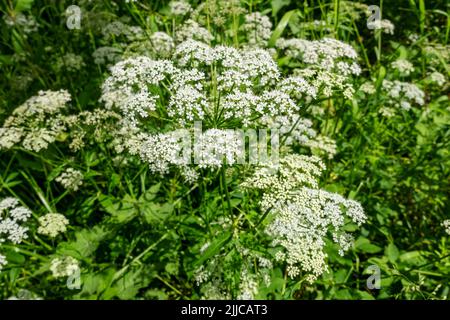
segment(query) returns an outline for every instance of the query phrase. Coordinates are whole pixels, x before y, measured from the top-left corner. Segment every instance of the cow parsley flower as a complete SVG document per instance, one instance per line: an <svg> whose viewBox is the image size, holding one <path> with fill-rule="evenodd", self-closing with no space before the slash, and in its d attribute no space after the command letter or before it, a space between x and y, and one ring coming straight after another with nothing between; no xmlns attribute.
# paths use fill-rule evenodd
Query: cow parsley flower
<svg viewBox="0 0 450 320"><path fill-rule="evenodd" d="M444 220L442 224L444 227L446 233L450 235L450 219L446 219L448 220Z"/></svg>
<svg viewBox="0 0 450 320"><path fill-rule="evenodd" d="M237 300L253 300L258 292L258 288L259 288L257 280L255 275L251 273L246 269L244 269L241 273L239 287L239 295L237 296Z"/></svg>
<svg viewBox="0 0 450 320"><path fill-rule="evenodd" d="M115 47L103 46L105 47L100 47L95 50L92 55L94 59L94 63L101 65L105 65L109 66L109 65L117 63L121 58L122 53L122 49Z"/></svg>
<svg viewBox="0 0 450 320"><path fill-rule="evenodd" d="M174 41L171 36L170 37L167 33L158 31L159 32L154 32L150 37L150 41L152 45L152 50L160 57L170 57L171 54L175 47Z"/></svg>
<svg viewBox="0 0 450 320"><path fill-rule="evenodd" d="M68 53L60 57L58 57L55 64L56 70L59 72L65 71L72 72L76 72L80 70L84 67L85 67L85 64L82 57L73 53Z"/></svg>
<svg viewBox="0 0 450 320"><path fill-rule="evenodd" d="M388 98L386 102L387 106L395 107L397 109L406 110L410 110L413 103L420 105L423 105L425 96L424 92L418 88L415 84L405 82L401 82L396 80L392 81L387 80L383 80L382 89Z"/></svg>
<svg viewBox="0 0 450 320"><path fill-rule="evenodd" d="M54 258L51 262L50 266L50 270L55 278L68 277L73 275L77 273L80 269L78 260L70 256L65 256L67 257L58 258Z"/></svg>
<svg viewBox="0 0 450 320"><path fill-rule="evenodd" d="M302 271L308 274L307 280L311 282L326 271L325 239L330 238L339 245L341 254L350 247L353 238L342 229L347 221L351 221L359 225L365 222L366 217L361 206L358 202L346 199L337 194L318 189L318 177L325 168L319 158L296 155L289 155L280 159L277 170L271 165L262 166L241 185L245 188L263 190L263 198L260 205L263 212L270 212L271 218L266 228L267 234L271 236L273 246L284 249L277 255L279 261L285 261L287 265L287 272L290 277L296 277Z"/></svg>
<svg viewBox="0 0 450 320"><path fill-rule="evenodd" d="M430 80L435 83L439 86L441 87L445 85L446 81L446 77L443 74L436 71L429 75Z"/></svg>
<svg viewBox="0 0 450 320"><path fill-rule="evenodd" d="M8 261L6 260L6 256L5 256L0 253L0 273L4 267L5 266L7 265Z"/></svg>
<svg viewBox="0 0 450 320"><path fill-rule="evenodd" d="M37 32L38 30L39 25L33 15L26 15L20 12L19 12L12 15L4 15L3 19L4 19L6 25L11 28L12 27L17 27L23 30L24 33L27 34L34 32Z"/></svg>
<svg viewBox="0 0 450 320"><path fill-rule="evenodd" d="M15 244L21 243L24 239L28 238L27 232L28 228L21 225L26 223L31 216L31 212L29 209L19 205L19 201L15 198L9 197L0 201L0 243L7 241L7 240Z"/></svg>
<svg viewBox="0 0 450 320"><path fill-rule="evenodd" d="M22 142L22 145L25 149L38 152L43 149L47 148L49 144L55 141L58 135L64 132L66 128L63 117L60 113L66 108L66 104L72 99L66 90L58 91L39 91L37 95L32 97L13 111L12 115L7 118L0 130L0 149L8 149Z"/></svg>
<svg viewBox="0 0 450 320"><path fill-rule="evenodd" d="M57 236L58 234L66 232L67 228L65 227L70 223L64 215L56 213L50 213L43 216L38 219L40 225L38 229L38 233L49 236L53 238Z"/></svg>
<svg viewBox="0 0 450 320"><path fill-rule="evenodd" d="M191 6L188 2L184 1L171 1L169 4L171 14L175 16L182 16L186 15L192 11L192 7Z"/></svg>
<svg viewBox="0 0 450 320"><path fill-rule="evenodd" d="M376 93L376 89L373 83L369 82L366 82L360 86L359 91L360 91L368 95L371 95Z"/></svg>
<svg viewBox="0 0 450 320"><path fill-rule="evenodd" d="M400 74L405 75L410 75L410 73L414 71L414 67L412 63L405 59L398 59L391 64L392 67L400 72Z"/></svg>
<svg viewBox="0 0 450 320"><path fill-rule="evenodd" d="M357 53L350 45L334 39L328 38L312 41L300 39L286 39L280 38L276 44L277 48L287 57L293 61L299 62L304 65L304 68L294 70L295 74L303 78L314 87L317 92L319 91L327 97L331 96L334 91L341 91L347 99L351 99L354 92L352 85L352 76L356 76L361 73L361 69L357 62Z"/></svg>
<svg viewBox="0 0 450 320"><path fill-rule="evenodd" d="M24 289L20 289L17 294L16 296L12 296L7 299L8 300L28 300L26 301L33 300L44 300L36 294L28 290Z"/></svg>
<svg viewBox="0 0 450 320"><path fill-rule="evenodd" d="M246 33L248 40L248 44L251 46L262 47L266 47L271 36L272 32L272 24L268 16L263 15L259 12L254 12L245 16L245 22L242 26L242 28Z"/></svg>
<svg viewBox="0 0 450 320"><path fill-rule="evenodd" d="M79 188L83 183L83 175L80 170L76 170L72 168L68 168L55 179L58 183L59 182L65 189L73 191L77 191Z"/></svg>
<svg viewBox="0 0 450 320"><path fill-rule="evenodd" d="M206 43L210 43L214 38L212 34L205 28L199 25L196 21L189 19L182 24L179 29L175 30L175 39L178 44L189 39L191 39L202 42Z"/></svg>
<svg viewBox="0 0 450 320"><path fill-rule="evenodd" d="M395 26L394 25L390 20L386 19L381 19L383 20L375 20L372 22L368 23L368 27L375 30L382 30L384 33L393 35L394 33Z"/></svg>

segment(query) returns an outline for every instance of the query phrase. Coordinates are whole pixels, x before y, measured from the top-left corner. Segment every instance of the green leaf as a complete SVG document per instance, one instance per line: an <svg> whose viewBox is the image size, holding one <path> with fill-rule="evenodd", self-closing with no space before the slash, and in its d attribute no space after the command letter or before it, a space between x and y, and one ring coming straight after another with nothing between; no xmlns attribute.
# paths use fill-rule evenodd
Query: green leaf
<svg viewBox="0 0 450 320"><path fill-rule="evenodd" d="M375 300L375 299L372 295L365 291L358 290L356 291L358 295L361 300Z"/></svg>
<svg viewBox="0 0 450 320"><path fill-rule="evenodd" d="M168 203L162 204L163 205L156 203L146 203L142 208L142 212L146 220L146 222L151 223L160 222L163 220L167 219L170 214L172 213L174 208L172 204Z"/></svg>
<svg viewBox="0 0 450 320"><path fill-rule="evenodd" d="M161 186L161 182L150 187L139 199L140 203L141 202L151 201L155 199L158 192L159 192Z"/></svg>
<svg viewBox="0 0 450 320"><path fill-rule="evenodd" d="M292 10L285 13L282 18L273 32L271 37L269 41L269 46L272 47L274 46L276 42L280 37L290 20L293 15L297 10Z"/></svg>
<svg viewBox="0 0 450 320"><path fill-rule="evenodd" d="M123 223L127 223L137 216L139 212L136 207L137 203L130 195L126 195L122 200L118 200L111 196L101 195L99 198L100 203L105 210L107 212L113 217L114 222L122 224Z"/></svg>
<svg viewBox="0 0 450 320"><path fill-rule="evenodd" d="M365 238L361 237L355 241L355 249L362 252L369 253L376 253L381 251L382 249L381 247L371 244L369 240Z"/></svg>
<svg viewBox="0 0 450 320"><path fill-rule="evenodd" d="M381 86L384 79L386 75L386 70L382 65L379 70L378 78L377 79L376 84L376 88L379 89L380 89Z"/></svg>
<svg viewBox="0 0 450 320"><path fill-rule="evenodd" d="M200 266L204 262L215 255L216 254L228 243L231 238L233 232L227 231L223 233L216 239L216 240L211 243L202 255L194 264L195 268L196 267Z"/></svg>
<svg viewBox="0 0 450 320"><path fill-rule="evenodd" d="M16 0L15 3L15 9L13 9L17 12L25 11L26 10L30 10L34 2L34 0Z"/></svg>
<svg viewBox="0 0 450 320"><path fill-rule="evenodd" d="M76 240L74 241L59 243L57 250L57 254L71 256L77 259L81 259L90 257L97 249L100 243L109 233L100 226L96 226L91 229L84 229L75 233Z"/></svg>
<svg viewBox="0 0 450 320"><path fill-rule="evenodd" d="M272 11L272 15L275 16L276 16L279 10L285 6L289 5L291 2L291 0L273 0L271 1Z"/></svg>
<svg viewBox="0 0 450 320"><path fill-rule="evenodd" d="M397 247L392 243L390 243L386 248L385 253L388 258L390 262L394 263L398 258L399 256L399 251Z"/></svg>

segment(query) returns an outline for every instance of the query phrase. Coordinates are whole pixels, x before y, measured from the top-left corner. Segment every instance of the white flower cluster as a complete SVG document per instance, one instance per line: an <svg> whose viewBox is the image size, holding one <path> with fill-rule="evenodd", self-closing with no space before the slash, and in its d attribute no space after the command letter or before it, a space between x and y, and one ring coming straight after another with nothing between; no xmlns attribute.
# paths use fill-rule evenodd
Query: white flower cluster
<svg viewBox="0 0 450 320"><path fill-rule="evenodd" d="M16 296L12 296L7 299L8 300L28 300L26 301L33 300L44 300L36 294L28 290L24 289L20 289L17 294Z"/></svg>
<svg viewBox="0 0 450 320"><path fill-rule="evenodd" d="M332 159L336 153L336 144L334 140L317 134L316 130L312 129L312 121L302 117L295 115L290 119L284 116L275 117L274 119L269 119L264 123L269 127L278 129L284 146L289 146L297 144L307 147L317 151L321 154L325 154L330 159Z"/></svg>
<svg viewBox="0 0 450 320"><path fill-rule="evenodd" d="M15 244L18 244L28 237L27 232L29 228L22 226L22 224L28 221L31 216L31 212L29 209L19 205L19 201L15 198L9 197L3 199L0 203L0 244L7 240Z"/></svg>
<svg viewBox="0 0 450 320"><path fill-rule="evenodd" d="M175 30L175 39L177 43L180 43L187 40L191 39L202 42L206 43L210 43L214 38L212 34L205 28L195 21L191 19L189 19L182 24L179 29Z"/></svg>
<svg viewBox="0 0 450 320"><path fill-rule="evenodd" d="M9 149L21 142L23 147L28 150L36 151L37 152L48 147L49 143L55 142L57 136L65 130L64 120L61 116L61 111L66 108L66 104L71 100L70 94L64 90L58 91L39 91L38 95L30 98L23 104L14 110L11 116L7 118L2 128L0 128L0 149Z"/></svg>
<svg viewBox="0 0 450 320"><path fill-rule="evenodd" d="M9 27L15 27L15 26L20 28L25 32L23 33L27 34L38 31L39 24L38 24L33 15L28 15L28 16L20 12L19 13L15 13L13 16L9 15L4 15L3 20L4 18L5 24Z"/></svg>
<svg viewBox="0 0 450 320"><path fill-rule="evenodd" d="M242 28L246 33L248 40L248 46L267 47L270 38L272 33L272 24L268 16L263 15L259 12L254 12L245 16L245 22L242 26Z"/></svg>
<svg viewBox="0 0 450 320"><path fill-rule="evenodd" d="M141 27L135 26L131 26L118 20L106 24L102 29L103 39L107 43L111 41L115 42L120 37L124 37L128 42L137 41L144 39L145 35L144 31Z"/></svg>
<svg viewBox="0 0 450 320"><path fill-rule="evenodd" d="M185 1L171 1L169 4L171 14L175 16L182 16L186 15L192 11L192 8L190 4Z"/></svg>
<svg viewBox="0 0 450 320"><path fill-rule="evenodd" d="M83 175L81 171L73 169L74 168L68 168L58 176L55 180L62 185L65 189L73 191L77 191L79 188L83 183Z"/></svg>
<svg viewBox="0 0 450 320"><path fill-rule="evenodd" d="M446 83L446 78L442 73L435 71L429 75L430 80L435 83L439 86L441 87L445 85Z"/></svg>
<svg viewBox="0 0 450 320"><path fill-rule="evenodd" d="M59 258L55 258L51 261L50 270L55 278L66 277L72 276L73 275L80 271L79 263L76 259L70 256L65 256L67 257Z"/></svg>
<svg viewBox="0 0 450 320"><path fill-rule="evenodd" d="M411 74L410 73L414 71L414 67L412 63L405 59L399 59L391 63L391 65L392 67L400 72L400 74L407 76Z"/></svg>
<svg viewBox="0 0 450 320"><path fill-rule="evenodd" d="M444 228L446 233L450 235L450 219L446 219L448 220L444 220L442 224Z"/></svg>
<svg viewBox="0 0 450 320"><path fill-rule="evenodd" d="M331 96L334 90L343 91L344 96L349 99L353 96L354 90L351 83L352 77L361 73L361 69L356 61L358 57L356 52L350 45L334 39L328 38L312 41L300 39L286 39L280 38L276 44L277 48L283 52L292 60L302 63L306 67L303 69L296 69L295 74L302 76L313 85L316 89L321 91L327 97Z"/></svg>
<svg viewBox="0 0 450 320"><path fill-rule="evenodd" d="M158 31L159 32L155 32L150 36L151 48L158 58L159 57L165 58L170 57L175 47L175 45L174 41L171 36L164 32Z"/></svg>
<svg viewBox="0 0 450 320"><path fill-rule="evenodd" d="M348 200L337 194L318 189L318 177L325 168L319 158L299 155L289 155L281 159L277 170L269 166L262 167L256 170L254 174L241 185L246 188L259 189L264 191L261 207L262 212L270 211L271 218L266 228L266 233L273 238L272 245L283 248L276 255L277 260L286 262L288 275L294 278L303 271L307 274L306 279L311 282L326 271L326 254L324 250L327 237L331 235L332 240L339 245L341 254L351 246L353 239L351 235L343 231L343 226L350 221L359 225L365 222L366 217L360 204L352 200Z"/></svg>
<svg viewBox="0 0 450 320"><path fill-rule="evenodd" d="M58 72L65 71L72 72L76 72L80 70L84 67L85 67L85 64L82 57L73 53L68 53L58 58L55 63L55 67Z"/></svg>
<svg viewBox="0 0 450 320"><path fill-rule="evenodd" d="M0 273L4 267L5 266L6 266L8 262L7 261L5 256L0 253Z"/></svg>
<svg viewBox="0 0 450 320"><path fill-rule="evenodd" d="M360 91L368 95L371 95L376 93L376 89L373 83L371 82L365 82L360 86L359 91Z"/></svg>
<svg viewBox="0 0 450 320"><path fill-rule="evenodd" d="M336 142L332 139L328 137L320 135L312 139L311 139L304 144L309 147L313 150L317 150L319 153L324 154L329 158L327 159L332 159L335 155L337 151L337 149Z"/></svg>
<svg viewBox="0 0 450 320"><path fill-rule="evenodd" d="M169 74L173 74L175 69L170 61L155 61L147 57L141 56L127 59L118 63L110 69L111 75L104 83L102 87L102 94L101 99L105 104L107 108L117 107L131 124L135 124L138 116L147 117L150 111L155 111L158 96L151 93L149 86L157 87L165 78Z"/></svg>
<svg viewBox="0 0 450 320"><path fill-rule="evenodd" d="M121 58L122 53L122 49L115 47L103 46L105 47L100 47L95 50L92 55L94 59L94 63L98 64L99 65L105 65L109 66L109 65L117 63Z"/></svg>
<svg viewBox="0 0 450 320"><path fill-rule="evenodd" d="M112 75L104 82L102 99L108 108L118 107L124 117L126 129L120 131L118 135L117 151L122 153L124 146L131 154L139 155L141 159L149 163L151 170L156 173L167 173L171 165L184 167L190 163L190 156L181 156L186 149L186 137L190 143L189 130L173 131L165 133L151 134L143 130L145 118L151 115L157 118L170 119L179 126L186 127L196 121L205 121L208 127L214 127L202 133L199 140L195 141L194 152L198 158L196 163L201 168L219 168L225 162L232 165L243 155L241 135L231 131L213 128L218 124L223 125L229 122L232 127L240 124L249 127L272 126L276 129L280 127L280 123L298 124L298 128L286 128L284 134L294 133L294 139L302 140L303 145L309 145L314 148L323 150L330 156L335 153L331 141L321 138L314 141L315 133L306 139L305 131L314 132L309 128L305 128L305 122L298 119L299 101L311 101L317 96L317 89L302 77L292 77L281 79L278 67L268 52L260 49L239 50L234 48L222 46L213 47L194 40L188 40L177 46L173 58L173 62L166 60L153 60L147 57L135 57L120 62L111 68Z"/></svg>
<svg viewBox="0 0 450 320"><path fill-rule="evenodd" d="M237 300L253 300L258 292L259 287L258 284L256 275L255 275L244 268L241 273L240 277L239 290L240 291L238 297L237 295Z"/></svg>
<svg viewBox="0 0 450 320"><path fill-rule="evenodd" d="M113 111L98 108L91 111L83 111L76 115L72 116L67 116L65 120L69 128L68 133L69 133L68 140L71 141L69 145L70 149L74 151L78 151L82 148L89 142L103 143L108 140L112 139L111 133L117 131L117 128L121 128L121 116ZM88 140L93 138L93 140Z"/></svg>
<svg viewBox="0 0 450 320"><path fill-rule="evenodd" d="M260 49L250 50L240 50L223 46L211 47L198 41L188 40L176 47L173 62L166 60L153 60L147 57L135 57L120 62L111 68L112 75L104 82L101 100L105 103L107 108L117 107L133 126L153 112L163 116L168 116L183 126L196 120L208 120L212 122L237 120L245 125L255 124L259 118L283 115L292 116L300 109L296 101L302 98L314 98L317 90L305 80L299 77L289 78L281 82L277 86L273 85L280 80L280 71L268 52ZM168 105L163 102L165 97L168 97ZM219 114L223 119L217 119Z"/></svg>
<svg viewBox="0 0 450 320"><path fill-rule="evenodd" d="M192 156L199 168L206 168L213 169L220 168L225 162L229 165L236 164L238 160L242 158L245 152L244 147L243 138L238 132L231 130L213 129L209 129L204 132L198 134L197 139L191 149L191 136L188 130L179 130L145 136L140 144L139 150L139 154L142 160L148 163L152 172L164 174L168 172L171 165L180 166L185 174L185 179L191 182L196 180L197 174L190 169L186 169L187 165L192 163Z"/></svg>
<svg viewBox="0 0 450 320"><path fill-rule="evenodd" d="M67 228L65 227L70 223L64 215L57 213L50 213L43 216L38 219L40 225L38 229L38 233L49 236L54 239L58 234L66 232Z"/></svg>
<svg viewBox="0 0 450 320"><path fill-rule="evenodd" d="M387 116L396 114L395 113L394 109L389 111L388 108L392 109L393 106L396 109L411 110L411 104L414 103L419 105L423 105L425 96L424 92L415 85L411 83L403 82L395 80L393 81L387 80L383 80L382 88L388 98L386 102L387 106L384 107L381 112Z"/></svg>
<svg viewBox="0 0 450 320"><path fill-rule="evenodd" d="M383 20L375 20L372 22L368 23L368 27L375 30L382 30L384 33L393 35L394 33L395 26L394 25L390 20L386 19L381 19Z"/></svg>

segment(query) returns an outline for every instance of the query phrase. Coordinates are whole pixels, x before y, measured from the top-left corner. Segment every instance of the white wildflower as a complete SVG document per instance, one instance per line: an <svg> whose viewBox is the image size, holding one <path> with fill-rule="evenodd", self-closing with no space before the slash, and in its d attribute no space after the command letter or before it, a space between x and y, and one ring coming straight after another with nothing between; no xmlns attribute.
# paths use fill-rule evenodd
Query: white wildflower
<svg viewBox="0 0 450 320"><path fill-rule="evenodd" d="M390 20L386 19L381 19L383 20L377 19L379 20L375 20L372 22L368 23L368 27L375 30L382 30L384 33L393 35L394 33L395 26L394 25Z"/></svg>
<svg viewBox="0 0 450 320"><path fill-rule="evenodd" d="M205 28L199 25L196 21L189 19L182 24L179 29L175 30L175 39L177 43L179 43L191 39L202 42L207 43L211 42L214 38L212 34Z"/></svg>
<svg viewBox="0 0 450 320"><path fill-rule="evenodd" d="M31 211L24 207L19 205L19 201L15 198L10 197L8 198L4 198L0 203L0 243L4 242L7 240L15 244L21 243L24 239L28 238L27 232L29 228L22 226L22 223L26 223L31 216Z"/></svg>
<svg viewBox="0 0 450 320"><path fill-rule="evenodd" d="M359 89L359 91L363 92L369 95L375 94L376 93L376 89L373 83L369 82L365 82L364 85L363 83Z"/></svg>
<svg viewBox="0 0 450 320"><path fill-rule="evenodd" d="M67 228L65 227L70 223L64 215L56 213L50 213L43 216L38 219L40 225L38 229L38 233L49 236L53 238L57 236L58 234L66 232Z"/></svg>
<svg viewBox="0 0 450 320"><path fill-rule="evenodd" d="M444 220L442 224L444 228L446 233L450 235L450 219L446 219L448 220Z"/></svg>
<svg viewBox="0 0 450 320"><path fill-rule="evenodd" d="M254 12L245 16L245 22L242 28L246 33L248 40L249 45L251 46L266 47L271 36L272 32L272 24L267 16L263 15L259 12Z"/></svg>
<svg viewBox="0 0 450 320"><path fill-rule="evenodd" d="M446 78L443 74L436 71L429 75L430 80L435 83L439 86L442 87L446 82Z"/></svg>
<svg viewBox="0 0 450 320"><path fill-rule="evenodd" d="M72 72L76 72L80 70L84 67L85 67L85 64L82 57L73 53L68 53L60 57L57 58L55 65L56 69L58 72L65 71Z"/></svg>
<svg viewBox="0 0 450 320"><path fill-rule="evenodd" d="M410 73L414 71L414 67L413 67L412 63L405 59L399 59L395 61L390 65L395 69L396 69L401 73L399 74L407 75L405 76L410 75Z"/></svg>
<svg viewBox="0 0 450 320"><path fill-rule="evenodd" d="M76 170L72 168L68 168L55 179L58 183L59 182L65 189L73 191L77 191L79 188L83 183L83 175L80 170Z"/></svg>
<svg viewBox="0 0 450 320"><path fill-rule="evenodd" d="M5 256L0 253L0 273L4 267L5 266L7 265L8 261L6 260L6 256Z"/></svg>
<svg viewBox="0 0 450 320"><path fill-rule="evenodd" d="M170 57L170 56L175 48L174 40L167 33L158 31L160 32L154 32L150 37L150 41L152 45L152 50L160 57Z"/></svg>
<svg viewBox="0 0 450 320"><path fill-rule="evenodd" d="M382 88L388 98L386 102L387 106L385 107L395 107L396 109L400 109L407 110L411 109L411 105L414 103L422 106L425 102L425 95L423 91L418 88L415 84L405 82L384 80L383 79ZM386 109L382 112L388 114Z"/></svg>
<svg viewBox="0 0 450 320"><path fill-rule="evenodd" d="M66 108L66 104L72 99L66 90L58 91L39 91L37 95L32 97L13 111L12 115L7 118L3 126L0 130L0 148L10 148L22 141L22 144L25 149L38 152L43 149L47 148L49 144L55 141L58 135L65 131L65 124L60 113Z"/></svg>
<svg viewBox="0 0 450 320"><path fill-rule="evenodd" d="M277 260L285 261L288 265L288 276L295 277L302 271L308 274L307 280L312 281L326 271L325 239L329 236L339 245L342 252L349 248L352 240L351 236L342 230L347 220L351 220L359 225L365 222L366 217L361 206L358 202L346 199L337 194L318 189L318 177L325 168L319 158L296 155L290 155L280 159L278 170L274 170L269 166L263 166L256 170L253 176L250 177L241 185L246 188L260 189L264 191L261 207L262 212L270 211L272 218L266 228L266 232L273 238L272 245L284 247L285 252L277 253Z"/></svg>
<svg viewBox="0 0 450 320"><path fill-rule="evenodd" d="M55 258L51 261L50 270L55 278L66 277L72 276L78 272L79 272L80 267L79 266L79 262L74 258L70 256L65 256L67 257L59 258Z"/></svg>
<svg viewBox="0 0 450 320"><path fill-rule="evenodd" d="M182 16L186 15L192 11L192 6L191 8L190 4L185 1L171 1L169 4L171 14L177 16Z"/></svg>
<svg viewBox="0 0 450 320"><path fill-rule="evenodd" d="M100 47L95 50L92 55L94 59L94 63L101 65L108 65L117 63L121 58L122 51L120 48L112 47L104 46L106 47Z"/></svg>

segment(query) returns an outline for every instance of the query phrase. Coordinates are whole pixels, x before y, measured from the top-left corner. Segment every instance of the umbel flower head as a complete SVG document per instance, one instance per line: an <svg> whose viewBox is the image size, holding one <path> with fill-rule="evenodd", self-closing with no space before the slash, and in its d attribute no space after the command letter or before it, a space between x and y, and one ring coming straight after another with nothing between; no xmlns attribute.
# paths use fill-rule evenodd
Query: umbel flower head
<svg viewBox="0 0 450 320"><path fill-rule="evenodd" d="M266 232L272 239L272 245L280 249L276 255L276 260L286 262L289 277L295 277L302 273L307 274L306 279L311 282L327 270L325 247L327 238L331 238L339 247L339 252L342 254L351 247L353 237L342 229L346 223L351 222L361 225L366 219L361 205L356 201L346 199L339 195L322 190L318 188L318 178L325 167L320 158L300 155L289 155L280 159L277 170L271 165L263 166L255 170L254 174L241 184L246 189L258 189L263 191L263 196L260 204L262 211L270 213L269 221L266 227Z"/></svg>
<svg viewBox="0 0 450 320"><path fill-rule="evenodd" d="M64 132L66 127L62 113L66 107L66 105L71 99L70 94L64 90L58 91L39 91L37 95L30 98L23 104L14 110L11 116L7 118L2 128L0 128L0 150L5 149L9 149L20 143L25 149L37 152L48 147L48 145L56 140L57 136Z"/></svg>
<svg viewBox="0 0 450 320"><path fill-rule="evenodd" d="M380 113L386 116L392 116L396 114L399 110L405 110L407 111L411 109L413 104L422 105L425 103L425 93L414 84L412 83L397 81L383 80L382 85L382 90L386 97L385 106L380 109Z"/></svg>
<svg viewBox="0 0 450 320"><path fill-rule="evenodd" d="M176 157L180 152L180 135L177 129L189 129L193 123L200 120L205 131L198 143L194 148L202 154L200 167L219 168L222 164L221 158L210 156L212 151L220 154L231 165L237 162L232 158L240 155L237 147L240 143L239 136L224 130L236 128L265 128L276 119L295 125L299 124L299 111L316 97L317 89L301 76L282 78L277 65L267 50L249 48L244 49L222 46L212 47L204 43L190 39L180 44L176 47L171 60L155 60L146 56L133 57L120 62L111 68L111 75L103 85L101 99L108 109L117 110L123 117L123 126L128 128L121 133L124 144L132 154L140 155L141 159L149 163L153 172L167 173L170 165L185 166L186 162L180 162ZM156 133L151 133L162 124L159 119L165 119L167 124ZM316 146L323 145L319 141Z"/></svg>
<svg viewBox="0 0 450 320"><path fill-rule="evenodd" d="M38 233L49 236L53 238L57 236L58 234L66 232L67 228L65 227L70 223L64 215L56 213L49 213L39 218L39 223L40 225L38 229Z"/></svg>
<svg viewBox="0 0 450 320"><path fill-rule="evenodd" d="M296 74L303 77L311 83L321 93L328 98L335 92L342 92L347 99L351 99L354 93L354 89L352 83L352 77L361 74L361 69L357 62L357 54L353 47L338 40L327 38L311 41L297 38L287 39L280 38L277 42L276 45L282 55L287 57L293 63L299 63L303 68L294 70Z"/></svg>
<svg viewBox="0 0 450 320"><path fill-rule="evenodd" d="M73 191L77 191L79 188L83 183L83 175L80 170L76 170L72 168L68 168L55 179L58 182L66 189Z"/></svg>
<svg viewBox="0 0 450 320"><path fill-rule="evenodd" d="M26 223L31 216L31 211L27 208L20 206L18 199L11 197L1 199L0 204L0 249L2 243L8 241L14 244L18 244L28 237L28 227L23 226L22 224ZM0 251L0 272L8 262L5 257Z"/></svg>
<svg viewBox="0 0 450 320"><path fill-rule="evenodd" d="M70 256L66 256L66 257L59 258L55 258L51 261L50 270L55 278L66 277L72 276L73 275L78 272L80 268L78 260Z"/></svg>
<svg viewBox="0 0 450 320"><path fill-rule="evenodd" d="M27 208L20 206L19 202L16 198L8 197L0 201L0 243L7 241L9 241L15 244L18 244L28 237L27 233L28 227L21 226L24 222L25 224L31 216L31 211Z"/></svg>

